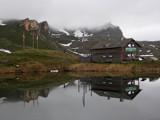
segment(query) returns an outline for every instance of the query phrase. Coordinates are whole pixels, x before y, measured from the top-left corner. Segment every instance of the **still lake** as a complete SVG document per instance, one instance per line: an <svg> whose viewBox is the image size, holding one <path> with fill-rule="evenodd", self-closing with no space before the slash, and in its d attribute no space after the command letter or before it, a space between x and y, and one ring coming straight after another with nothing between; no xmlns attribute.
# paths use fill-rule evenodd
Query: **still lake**
<svg viewBox="0 0 160 120"><path fill-rule="evenodd" d="M73 77L69 75L48 74L46 75L21 75L5 76L0 79L0 120L160 120L160 78L156 76L147 77L149 76L128 77L124 76L114 77L102 76L104 77Z"/></svg>

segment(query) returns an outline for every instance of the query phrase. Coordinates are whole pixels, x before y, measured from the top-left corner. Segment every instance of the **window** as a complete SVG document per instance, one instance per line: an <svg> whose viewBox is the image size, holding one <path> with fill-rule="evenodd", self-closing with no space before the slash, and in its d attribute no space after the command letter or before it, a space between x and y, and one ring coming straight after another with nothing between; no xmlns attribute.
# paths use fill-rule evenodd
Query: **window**
<svg viewBox="0 0 160 120"><path fill-rule="evenodd" d="M106 55L101 56L104 58L106 58Z"/></svg>
<svg viewBox="0 0 160 120"><path fill-rule="evenodd" d="M128 47L131 47L131 44L128 44Z"/></svg>
<svg viewBox="0 0 160 120"><path fill-rule="evenodd" d="M132 94L131 93L131 91L128 91L128 95Z"/></svg>
<svg viewBox="0 0 160 120"><path fill-rule="evenodd" d="M112 82L107 83L111 85L112 85Z"/></svg>
<svg viewBox="0 0 160 120"><path fill-rule="evenodd" d="M128 54L128 57L131 57L131 54Z"/></svg>
<svg viewBox="0 0 160 120"><path fill-rule="evenodd" d="M135 46L134 42L133 44L129 43L128 46L129 47L135 47Z"/></svg>
<svg viewBox="0 0 160 120"><path fill-rule="evenodd" d="M133 53L132 56L133 57L136 55Z"/></svg>
<svg viewBox="0 0 160 120"><path fill-rule="evenodd" d="M109 55L109 58L112 58L112 55Z"/></svg>

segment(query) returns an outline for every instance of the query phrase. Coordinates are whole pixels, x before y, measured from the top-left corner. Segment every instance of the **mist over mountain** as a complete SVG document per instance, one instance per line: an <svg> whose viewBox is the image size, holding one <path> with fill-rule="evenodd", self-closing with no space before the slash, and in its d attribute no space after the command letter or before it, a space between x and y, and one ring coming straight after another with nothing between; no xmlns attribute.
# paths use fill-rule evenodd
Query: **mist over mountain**
<svg viewBox="0 0 160 120"><path fill-rule="evenodd" d="M65 48L67 51L74 52L78 54L89 54L91 49L97 44L101 42L110 43L112 43L120 41L126 38L123 34L123 33L120 27L112 24L113 23L108 23L100 26L98 27L86 28L88 27L82 27L74 29L63 28L59 29L52 27L51 27L47 21L41 22L37 22L37 20L31 20L27 18L23 20L3 20L3 24L1 19L0 24L0 46L1 50L2 48L7 50L14 51L23 49L22 42L22 38L23 32L25 33L26 41L26 49L33 49L33 39L31 34L33 33L38 34L39 38L39 49L48 49L59 50L64 51ZM141 44L142 48L140 52L144 55L155 55L155 56L160 58L160 41L138 41L140 45ZM36 47L36 42L35 40L34 46ZM129 37L132 38L132 36Z"/></svg>

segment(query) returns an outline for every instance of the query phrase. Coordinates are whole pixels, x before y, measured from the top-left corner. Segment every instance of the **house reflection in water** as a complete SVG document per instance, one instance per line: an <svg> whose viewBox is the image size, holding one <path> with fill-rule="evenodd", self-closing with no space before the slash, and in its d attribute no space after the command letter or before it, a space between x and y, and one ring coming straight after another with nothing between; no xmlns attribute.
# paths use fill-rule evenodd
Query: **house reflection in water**
<svg viewBox="0 0 160 120"><path fill-rule="evenodd" d="M93 91L95 93L100 96L107 97L108 99L115 98L120 99L120 102L123 102L125 98L126 99L129 100L133 100L136 96L141 90L139 86L140 86L140 84L139 80L134 79L130 78L124 78L116 77L112 78L108 77L105 77L101 78L88 78L82 79L79 81L83 83L84 86L84 83L90 83L91 87L91 92Z"/></svg>

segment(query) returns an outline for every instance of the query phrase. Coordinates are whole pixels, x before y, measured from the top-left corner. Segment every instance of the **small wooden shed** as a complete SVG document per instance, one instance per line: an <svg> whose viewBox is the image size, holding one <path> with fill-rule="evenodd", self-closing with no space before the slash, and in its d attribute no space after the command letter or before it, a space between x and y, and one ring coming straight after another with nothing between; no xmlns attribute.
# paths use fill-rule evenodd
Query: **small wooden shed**
<svg viewBox="0 0 160 120"><path fill-rule="evenodd" d="M141 47L134 39L130 38L131 39L125 39L117 41L111 42L105 43L107 42L101 42L99 43L91 49L91 62L118 62L134 60L138 60L139 58L139 51Z"/></svg>

